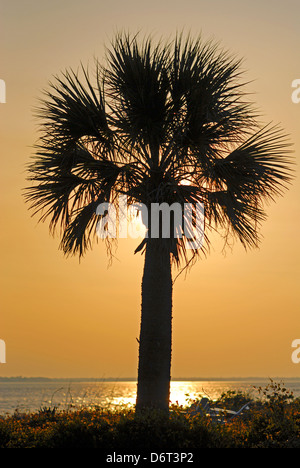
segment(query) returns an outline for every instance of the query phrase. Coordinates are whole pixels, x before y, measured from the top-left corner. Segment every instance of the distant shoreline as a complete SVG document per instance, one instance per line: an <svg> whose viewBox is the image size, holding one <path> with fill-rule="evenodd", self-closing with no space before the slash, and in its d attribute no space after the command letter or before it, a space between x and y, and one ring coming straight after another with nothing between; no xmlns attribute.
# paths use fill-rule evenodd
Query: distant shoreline
<svg viewBox="0 0 300 468"><path fill-rule="evenodd" d="M20 376L10 377L0 377L0 382L24 382L28 381L33 382L56 382L61 381L68 382L72 381L73 382L136 382L138 378L130 377L111 377L107 378L83 377L79 378L73 377L59 377L55 378L47 377L24 377ZM273 380L277 381L292 380L299 380L300 377L283 377L279 376L273 377L235 377L229 376L231 377L178 377L171 379L171 382L185 382L189 381L193 382L210 381L251 381L255 380L268 381Z"/></svg>

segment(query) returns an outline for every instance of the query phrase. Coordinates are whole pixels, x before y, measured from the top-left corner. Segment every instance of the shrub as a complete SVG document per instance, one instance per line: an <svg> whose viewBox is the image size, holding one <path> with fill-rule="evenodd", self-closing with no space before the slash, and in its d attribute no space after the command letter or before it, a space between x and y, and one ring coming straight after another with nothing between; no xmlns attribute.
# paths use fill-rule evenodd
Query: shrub
<svg viewBox="0 0 300 468"><path fill-rule="evenodd" d="M114 412L105 411L98 408L93 410L59 411L55 408L45 408L34 414L21 414L16 411L13 415L0 417L0 448L95 448L102 449L102 453L111 453L118 450L133 453L156 451L163 452L191 451L203 448L300 448L300 399L296 399L282 384L277 384L272 381L266 388L258 388L259 398L252 400L245 416L232 419L221 423L202 413L192 413L179 406L171 406L169 417L157 411L135 414L134 410L125 410ZM236 410L249 401L249 395L241 392L226 392L214 403L219 407Z"/></svg>

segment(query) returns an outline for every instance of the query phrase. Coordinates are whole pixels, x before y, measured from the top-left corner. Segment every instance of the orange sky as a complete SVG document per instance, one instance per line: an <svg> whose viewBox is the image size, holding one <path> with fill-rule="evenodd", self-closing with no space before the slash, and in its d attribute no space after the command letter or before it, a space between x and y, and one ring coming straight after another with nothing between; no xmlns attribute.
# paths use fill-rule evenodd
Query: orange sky
<svg viewBox="0 0 300 468"><path fill-rule="evenodd" d="M0 338L6 342L6 364L0 364L0 376L95 377L136 377L141 294L140 289L144 257L132 255L137 241L127 239L120 241L116 259L109 268L104 246L100 244L79 264L77 258L65 259L58 249L59 239L50 238L47 227L31 218L21 194L25 185L25 166L33 152L32 147L37 137L37 123L33 117L33 109L51 77L68 67L76 68L80 63L93 63L93 57L103 58L103 47L120 28L134 32L139 30L169 37L183 28L197 36L201 30L205 39L213 37L227 49L245 59L246 79L254 80L248 88L255 93L254 99L266 122L280 123L291 136L294 146L296 161L300 162L300 105L291 101L292 81L300 78L299 47L300 32L299 27L300 5L298 0L275 1L159 0L145 1L69 0L0 0L0 79L5 80L7 90L6 103L0 105L1 156L0 160L1 248ZM298 177L289 192L268 208L269 217L262 230L264 240L259 250L246 253L238 244L224 257L221 242L217 240L209 257L197 263L186 277L182 276L175 283L174 304L172 377L282 376L299 377L300 365L292 362L292 340L300 339L299 262L300 213L299 208L300 186Z"/></svg>

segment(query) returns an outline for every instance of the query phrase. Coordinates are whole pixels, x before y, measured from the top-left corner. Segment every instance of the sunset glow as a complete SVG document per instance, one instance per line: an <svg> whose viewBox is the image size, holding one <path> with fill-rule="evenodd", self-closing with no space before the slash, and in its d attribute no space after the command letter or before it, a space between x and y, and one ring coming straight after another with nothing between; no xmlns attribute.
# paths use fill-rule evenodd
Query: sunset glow
<svg viewBox="0 0 300 468"><path fill-rule="evenodd" d="M262 116L260 121L280 123L293 143L296 177L288 192L266 208L268 218L261 227L262 240L260 249L246 251L237 244L223 251L224 239L215 233L210 253L177 277L174 285L173 322L172 378L270 376L299 377L300 363L292 362L293 342L300 339L299 253L300 213L299 209L300 113L299 90L291 85L300 81L299 34L300 1L289 0L285 2L222 0L178 1L126 2L118 0L112 3L87 0L9 2L4 0L0 6L2 47L0 77L5 84L5 102L0 102L1 142L0 183L1 222L1 289L0 338L5 344L5 361L0 362L0 377L20 376L122 378L136 377L140 320L141 284L144 258L141 253L133 254L141 240L133 235L112 244L111 259L107 254L105 242L98 238L93 248L80 262L75 257L65 258L59 247L59 238L50 236L48 226L32 218L24 199L24 189L28 184L26 170L38 138L38 119L33 116L43 91L54 76L70 67L78 70L80 63L93 65L96 56L100 64L105 61L105 49L117 30L145 31L157 38L169 38L178 30L184 29L207 39L213 38L243 61L248 92ZM172 400L182 404L184 399L179 384L172 391ZM138 234L144 232L140 212L131 227Z"/></svg>

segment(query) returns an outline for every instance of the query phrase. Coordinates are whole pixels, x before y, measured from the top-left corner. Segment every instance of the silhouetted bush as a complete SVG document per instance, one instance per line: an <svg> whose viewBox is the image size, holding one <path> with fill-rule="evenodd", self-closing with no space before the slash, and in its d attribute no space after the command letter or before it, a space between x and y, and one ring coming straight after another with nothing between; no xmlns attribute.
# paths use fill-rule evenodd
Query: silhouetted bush
<svg viewBox="0 0 300 468"><path fill-rule="evenodd" d="M258 388L259 398L253 399L245 413L231 420L219 422L202 413L193 414L179 406L171 406L169 417L164 414L156 411L137 414L132 410L126 410L111 412L98 409L93 410L59 411L55 408L43 408L39 412L31 414L14 413L0 418L0 448L97 448L102 450L102 454L108 454L117 451L135 454L151 452L166 452L191 451L203 448L300 448L300 399L295 398L282 384L277 384L272 381L266 388ZM236 410L249 401L249 395L231 391L221 395L215 406Z"/></svg>

